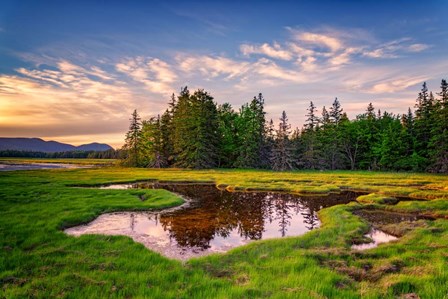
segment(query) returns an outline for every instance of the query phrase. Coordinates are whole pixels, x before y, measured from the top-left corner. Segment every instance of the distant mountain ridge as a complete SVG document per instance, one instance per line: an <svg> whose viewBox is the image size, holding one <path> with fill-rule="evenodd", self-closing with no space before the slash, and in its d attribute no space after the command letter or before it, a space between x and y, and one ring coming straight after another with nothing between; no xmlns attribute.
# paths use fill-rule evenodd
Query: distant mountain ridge
<svg viewBox="0 0 448 299"><path fill-rule="evenodd" d="M93 143L85 144L78 146L74 146L70 144L62 143L55 141L45 141L39 138L10 138L0 137L0 150L11 150L24 151L45 152L49 153L56 152L79 151L107 151L113 148L107 144L97 143Z"/></svg>

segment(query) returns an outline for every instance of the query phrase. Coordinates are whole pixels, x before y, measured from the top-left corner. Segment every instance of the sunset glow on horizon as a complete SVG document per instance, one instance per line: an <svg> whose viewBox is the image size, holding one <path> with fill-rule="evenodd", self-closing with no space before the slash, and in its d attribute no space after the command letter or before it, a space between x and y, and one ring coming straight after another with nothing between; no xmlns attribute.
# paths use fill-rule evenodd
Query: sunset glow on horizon
<svg viewBox="0 0 448 299"><path fill-rule="evenodd" d="M310 100L314 102L320 111L337 97L350 118L364 112L370 101L378 109L404 114L409 107L413 108L422 83L426 81L430 90L438 93L441 79L448 79L446 51L448 39L446 10L448 5L447 1L345 1L295 2L273 3L268 1L222 4L207 2L160 2L136 3L100 2L3 1L0 13L0 137L35 137L78 145L93 142L107 143L116 148L122 145L132 111L136 108L143 119L163 113L172 93L178 93L183 85L191 90L202 88L209 92L218 103L230 102L235 110L261 91L266 99L267 117L277 120L284 109L293 127L302 127Z"/></svg>

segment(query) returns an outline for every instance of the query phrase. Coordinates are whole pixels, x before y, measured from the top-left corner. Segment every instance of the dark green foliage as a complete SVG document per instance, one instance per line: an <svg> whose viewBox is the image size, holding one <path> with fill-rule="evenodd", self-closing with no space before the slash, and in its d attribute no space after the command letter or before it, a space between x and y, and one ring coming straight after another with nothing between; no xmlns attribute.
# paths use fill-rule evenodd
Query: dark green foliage
<svg viewBox="0 0 448 299"><path fill-rule="evenodd" d="M300 137L302 144L302 150L299 155L299 159L298 164L300 168L311 169L318 169L320 165L319 164L319 159L321 155L319 142L322 141L318 138L319 126L319 120L317 116L316 117L317 110L313 102L310 100L310 105L308 109L307 119L304 128Z"/></svg>
<svg viewBox="0 0 448 299"><path fill-rule="evenodd" d="M306 121L302 130L295 129L292 135L284 112L280 121L279 130L274 130L274 121L266 122L264 108L265 102L261 93L245 104L236 112L228 102L217 106L210 95L205 90L197 90L192 95L186 87L182 89L179 96L172 95L168 109L159 117L144 121L142 127L136 110L132 116L130 129L126 136L125 155L124 159L127 165L146 167L162 167L209 168L215 167L232 168L256 168L280 170L295 169L315 169L324 170L349 169L448 172L448 83L442 79L441 88L437 99L424 83L417 99L415 114L409 108L406 114L396 115L376 110L373 104L369 103L364 113L356 116L355 120L350 120L336 97L330 108L323 107L321 119L317 115L318 111L312 100L307 110Z"/></svg>
<svg viewBox="0 0 448 299"><path fill-rule="evenodd" d="M431 162L431 166L429 169L434 172L441 172L448 173L448 85L445 79L441 81L441 92L437 94L441 97L436 102L434 106L432 119L433 123L431 129L431 136L429 140L428 147Z"/></svg>
<svg viewBox="0 0 448 299"><path fill-rule="evenodd" d="M219 154L219 159L218 166L228 168L232 167L235 160L237 156L236 152L238 147L236 120L238 115L233 109L231 105L227 103L218 106L218 129L220 141Z"/></svg>
<svg viewBox="0 0 448 299"><path fill-rule="evenodd" d="M268 154L263 152L263 148L265 140L265 123L264 100L261 92L258 97L254 97L252 101L248 104L243 105L240 111L239 116L236 120L238 146L237 149L237 157L234 166L244 168L261 168L269 165Z"/></svg>
<svg viewBox="0 0 448 299"><path fill-rule="evenodd" d="M167 160L164 154L163 139L160 116L151 119L142 123L142 128L141 132L142 138L142 150L143 156L145 160L144 164L145 164L149 167L159 168L167 166Z"/></svg>
<svg viewBox="0 0 448 299"><path fill-rule="evenodd" d="M213 101L213 97L203 90L197 90L194 94L190 94L187 88L184 88L180 95L173 115L174 137L174 153L176 157L175 165L179 167L192 168L207 168L216 167L218 163L219 147L219 128L218 113L216 105Z"/></svg>
<svg viewBox="0 0 448 299"><path fill-rule="evenodd" d="M123 148L126 152L126 157L124 160L124 164L128 166L133 166L135 167L144 166L142 159L142 148L141 119L138 114L135 109L130 120L130 124L129 131L126 133L125 144Z"/></svg>
<svg viewBox="0 0 448 299"><path fill-rule="evenodd" d="M291 146L291 142L289 138L290 132L290 127L285 111L283 111L281 116L278 130L276 130L276 134L275 139L273 146L271 155L271 159L272 169L281 171L290 170L293 168L293 150Z"/></svg>

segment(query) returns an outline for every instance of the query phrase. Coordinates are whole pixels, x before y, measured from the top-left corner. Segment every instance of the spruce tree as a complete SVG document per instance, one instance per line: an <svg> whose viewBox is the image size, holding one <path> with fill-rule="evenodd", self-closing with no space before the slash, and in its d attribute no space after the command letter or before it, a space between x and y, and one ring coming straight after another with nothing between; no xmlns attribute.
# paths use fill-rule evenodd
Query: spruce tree
<svg viewBox="0 0 448 299"><path fill-rule="evenodd" d="M429 170L433 172L448 173L448 85L445 79L441 81L441 92L437 94L441 96L434 105L433 110L431 133L431 137L428 146L429 156L431 164Z"/></svg>
<svg viewBox="0 0 448 299"><path fill-rule="evenodd" d="M278 130L276 130L276 134L275 141L271 157L272 169L279 171L289 170L293 168L293 151L291 147L289 137L290 133L290 127L285 111L283 111L281 116Z"/></svg>
<svg viewBox="0 0 448 299"><path fill-rule="evenodd" d="M341 119L343 110L341 107L341 105L337 97L336 97L330 109L329 116L331 121L336 124L340 124L339 123Z"/></svg>
<svg viewBox="0 0 448 299"><path fill-rule="evenodd" d="M147 167L151 167L156 168L166 167L167 163L167 160L164 154L163 139L163 132L161 129L161 119L159 115L155 118L154 116L147 121L143 121L141 133L142 137L142 144L144 156L144 163Z"/></svg>
<svg viewBox="0 0 448 299"><path fill-rule="evenodd" d="M238 119L237 120L238 148L237 150L238 154L234 166L245 168L259 168L269 164L263 154L263 149L265 138L265 124L264 99L261 93L256 98L255 96L249 104L245 104L241 107Z"/></svg>
<svg viewBox="0 0 448 299"><path fill-rule="evenodd" d="M140 160L142 144L141 131L141 119L135 109L130 119L130 123L129 130L126 134L124 149L127 151L127 158L125 161L125 165L136 167L140 166L141 158Z"/></svg>
<svg viewBox="0 0 448 299"><path fill-rule="evenodd" d="M429 143L432 137L431 133L433 124L433 118L434 98L428 93L428 89L425 81L417 98L416 103L416 108L415 112L416 116L415 121L416 145L416 153L425 160L429 160L429 154L428 149ZM424 170L423 168L419 170Z"/></svg>
<svg viewBox="0 0 448 299"><path fill-rule="evenodd" d="M218 123L218 116L217 109L212 97L205 90L198 90L191 95L185 87L178 98L178 102L175 109L173 122L174 126L174 150L176 154L176 166L188 168L208 168L217 166L219 153L218 144L219 140Z"/></svg>
<svg viewBox="0 0 448 299"><path fill-rule="evenodd" d="M219 141L220 139L219 148L219 159L218 166L227 168L232 167L234 162L236 158L237 146L237 134L236 121L238 114L233 110L232 106L228 103L224 103L223 105L219 105L217 109L218 115L218 121Z"/></svg>
<svg viewBox="0 0 448 299"><path fill-rule="evenodd" d="M318 127L319 118L316 116L317 110L313 102L310 100L310 105L308 109L307 118L306 122L304 126L304 130L301 135L301 139L303 142L304 150L300 158L299 163L306 168L314 169L318 168L319 147L318 142L316 131Z"/></svg>
<svg viewBox="0 0 448 299"><path fill-rule="evenodd" d="M313 131L318 126L319 120L317 116L316 117L317 110L313 102L311 101L310 100L310 105L308 109L307 108L308 112L305 126L306 131Z"/></svg>

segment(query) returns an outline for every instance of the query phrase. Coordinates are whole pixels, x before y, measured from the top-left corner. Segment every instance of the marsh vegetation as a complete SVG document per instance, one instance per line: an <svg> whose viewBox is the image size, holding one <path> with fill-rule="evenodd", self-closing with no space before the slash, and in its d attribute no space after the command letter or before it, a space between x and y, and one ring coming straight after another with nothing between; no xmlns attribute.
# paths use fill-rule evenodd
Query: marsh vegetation
<svg viewBox="0 0 448 299"><path fill-rule="evenodd" d="M448 278L446 249L448 242L448 188L446 176L425 174L354 172L277 172L246 170L221 170L137 169L109 168L64 170L59 169L0 173L0 237L1 297L133 297L143 296L155 298L200 297L229 298L266 297L281 298L392 298L414 293L422 298L443 298L447 293ZM317 212L321 225L302 236L261 240L237 247L225 253L214 254L182 262L167 258L124 236L86 235L74 237L64 234L63 229L90 222L104 213L131 211L154 211L183 204L183 199L166 189L121 189L78 188L136 181L181 182L213 183L215 188L231 191L284 192L299 194L325 194L347 190L359 190L370 194L357 197L357 201L324 208ZM425 216L396 224L382 224L380 229L395 236L399 236L398 240L364 251L352 250L351 245L369 242L365 236L375 226L356 214L370 211L383 211ZM390 200L404 197L418 200Z"/></svg>

